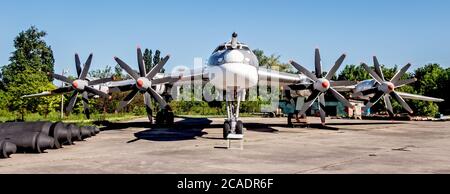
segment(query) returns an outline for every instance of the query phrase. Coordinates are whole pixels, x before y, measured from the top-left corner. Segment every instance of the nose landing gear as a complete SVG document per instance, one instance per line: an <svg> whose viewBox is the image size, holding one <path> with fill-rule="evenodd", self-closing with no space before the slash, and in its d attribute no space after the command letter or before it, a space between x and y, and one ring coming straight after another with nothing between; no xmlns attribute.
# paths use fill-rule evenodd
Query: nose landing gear
<svg viewBox="0 0 450 194"><path fill-rule="evenodd" d="M240 103L244 96L245 98L245 90L243 90L237 92L237 102L233 102L232 99L231 93L227 92L227 98L226 102L227 110L227 118L224 123L223 132L223 137L224 139L228 139L229 134L243 135L244 133L244 127L243 123L239 118L239 113Z"/></svg>

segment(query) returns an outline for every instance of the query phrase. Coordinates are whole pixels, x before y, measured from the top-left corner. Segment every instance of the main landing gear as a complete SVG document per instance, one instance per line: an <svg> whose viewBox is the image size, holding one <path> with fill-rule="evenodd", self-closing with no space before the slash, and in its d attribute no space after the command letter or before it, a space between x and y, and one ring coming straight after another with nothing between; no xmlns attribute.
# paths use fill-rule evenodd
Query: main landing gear
<svg viewBox="0 0 450 194"><path fill-rule="evenodd" d="M167 106L165 109L160 110L157 114L155 119L156 123L155 124L159 126L172 126L174 123L174 118L175 118L174 114L171 109L171 108Z"/></svg>
<svg viewBox="0 0 450 194"><path fill-rule="evenodd" d="M228 140L228 136L231 134L243 135L244 133L244 127L243 123L239 118L239 110L241 101L245 96L245 90L243 90L237 92L237 102L233 101L234 97L234 93L228 93L227 91L226 98L227 114L227 118L225 121L223 129L223 138Z"/></svg>

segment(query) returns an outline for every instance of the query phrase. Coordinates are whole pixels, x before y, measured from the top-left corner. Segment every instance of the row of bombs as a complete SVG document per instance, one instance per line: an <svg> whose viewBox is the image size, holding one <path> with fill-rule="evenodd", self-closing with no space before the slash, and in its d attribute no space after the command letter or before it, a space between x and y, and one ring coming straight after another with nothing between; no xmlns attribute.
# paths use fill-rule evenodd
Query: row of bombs
<svg viewBox="0 0 450 194"><path fill-rule="evenodd" d="M11 154L19 152L26 153L42 153L48 149L58 149L63 147L63 145L72 145L77 141L82 141L99 133L100 131L97 127L93 126L79 127L74 124L67 124L60 122L55 123L49 122L13 122L9 123L0 123L0 158L9 158Z"/></svg>

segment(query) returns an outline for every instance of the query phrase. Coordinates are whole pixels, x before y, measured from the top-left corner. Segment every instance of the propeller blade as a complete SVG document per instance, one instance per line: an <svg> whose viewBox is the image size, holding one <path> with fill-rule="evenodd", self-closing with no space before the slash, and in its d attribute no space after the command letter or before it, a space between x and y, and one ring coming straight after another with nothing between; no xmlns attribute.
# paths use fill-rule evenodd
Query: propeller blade
<svg viewBox="0 0 450 194"><path fill-rule="evenodd" d="M78 77L80 77L80 75L82 71L80 59L78 54L75 54L75 57L76 69Z"/></svg>
<svg viewBox="0 0 450 194"><path fill-rule="evenodd" d="M384 95L384 100L386 108L390 116L393 116L394 114L392 104L389 96L388 95Z"/></svg>
<svg viewBox="0 0 450 194"><path fill-rule="evenodd" d="M368 103L367 103L363 109L365 111L369 109L375 104L379 101L384 94L384 92L380 91L376 93L374 97L372 97Z"/></svg>
<svg viewBox="0 0 450 194"><path fill-rule="evenodd" d="M332 68L327 74L325 78L325 79L330 80L331 80L336 73L337 71L343 63L346 57L346 54L343 54L336 62L334 66Z"/></svg>
<svg viewBox="0 0 450 194"><path fill-rule="evenodd" d="M67 93L73 91L73 88L71 87L60 87L62 88L58 88L52 91L51 90L51 94L62 94Z"/></svg>
<svg viewBox="0 0 450 194"><path fill-rule="evenodd" d="M146 75L146 78L151 79L149 80L153 79L154 76L161 71L161 70L170 58L170 55L168 55L160 61L156 66L152 68L150 72Z"/></svg>
<svg viewBox="0 0 450 194"><path fill-rule="evenodd" d="M140 77L145 77L146 75L146 71L144 62L141 48L138 48L137 51L137 56L139 69Z"/></svg>
<svg viewBox="0 0 450 194"><path fill-rule="evenodd" d="M295 67L295 68L306 76L310 79L317 82L318 78L308 70L299 64L294 61L291 60L289 63Z"/></svg>
<svg viewBox="0 0 450 194"><path fill-rule="evenodd" d="M67 114L71 112L72 112L73 109L76 103L78 92L79 91L74 91L67 106L66 107L66 112Z"/></svg>
<svg viewBox="0 0 450 194"><path fill-rule="evenodd" d="M326 119L325 104L325 98L324 94L321 94L319 97L319 108L321 120L322 125L325 125Z"/></svg>
<svg viewBox="0 0 450 194"><path fill-rule="evenodd" d="M322 78L322 69L321 58L319 49L315 49L315 74L317 78Z"/></svg>
<svg viewBox="0 0 450 194"><path fill-rule="evenodd" d="M402 80L398 81L396 85L396 89L397 88L413 83L417 81L417 78L410 78L412 79Z"/></svg>
<svg viewBox="0 0 450 194"><path fill-rule="evenodd" d="M405 101L405 100L394 91L395 92L391 92L390 94L394 99L395 97L397 101L402 105L405 110L406 110L411 114L413 114L413 110L411 108Z"/></svg>
<svg viewBox="0 0 450 194"><path fill-rule="evenodd" d="M373 59L375 68L375 72L379 75L382 80L385 81L385 78L380 65L376 56L374 56Z"/></svg>
<svg viewBox="0 0 450 194"><path fill-rule="evenodd" d="M149 96L151 95L147 92L143 94L144 96L144 102L146 105L146 109L147 115L151 123L153 119L152 114L151 96Z"/></svg>
<svg viewBox="0 0 450 194"><path fill-rule="evenodd" d="M87 119L90 119L89 101L88 94L86 91L82 93L82 99L84 108L84 112L85 114Z"/></svg>
<svg viewBox="0 0 450 194"><path fill-rule="evenodd" d="M80 76L79 75L79 79L83 79L82 80L86 79L87 76L90 68L93 56L93 54L90 54L85 64L84 65L83 69Z"/></svg>
<svg viewBox="0 0 450 194"><path fill-rule="evenodd" d="M312 93L308 98L303 105L301 110L300 110L299 114L302 115L310 108L320 94L320 91L315 90L314 89Z"/></svg>
<svg viewBox="0 0 450 194"><path fill-rule="evenodd" d="M395 85L397 85L398 82L401 78L411 66L411 64L408 64L406 65L398 72L394 76L391 80L391 84L392 83Z"/></svg>
<svg viewBox="0 0 450 194"><path fill-rule="evenodd" d="M379 83L380 83L380 84L384 82L384 80L380 78L376 72L375 72L368 66L364 63L361 64L363 67L371 76L373 78Z"/></svg>
<svg viewBox="0 0 450 194"><path fill-rule="evenodd" d="M104 78L91 81L88 82L89 87L90 86L102 84L109 82L114 81L114 77L110 77L112 78Z"/></svg>
<svg viewBox="0 0 450 194"><path fill-rule="evenodd" d="M161 95L157 93L154 89L150 88L146 91L151 94L151 95L160 105L161 109L165 109L167 105L166 101L163 99Z"/></svg>
<svg viewBox="0 0 450 194"><path fill-rule="evenodd" d="M97 95L104 98L110 99L110 96L107 94L103 92L89 86L85 86L85 91L86 91L93 94Z"/></svg>
<svg viewBox="0 0 450 194"><path fill-rule="evenodd" d="M140 77L133 69L120 59L116 57L114 58L121 68L125 70L130 76L136 80L138 80Z"/></svg>
<svg viewBox="0 0 450 194"><path fill-rule="evenodd" d="M163 77L165 78L156 79L152 81L152 85L154 85L166 83L173 83L178 81L181 79L178 77Z"/></svg>
<svg viewBox="0 0 450 194"><path fill-rule="evenodd" d="M333 88L331 88L327 91L330 91L335 98L337 99L347 107L352 108L354 107L347 99Z"/></svg>
<svg viewBox="0 0 450 194"><path fill-rule="evenodd" d="M135 89L127 95L124 100L121 101L117 110L118 111L120 111L128 105L134 98L139 91L138 89Z"/></svg>
<svg viewBox="0 0 450 194"><path fill-rule="evenodd" d="M72 80L67 77L57 74L52 74L52 77L63 82L65 82L69 84L72 84L73 80Z"/></svg>

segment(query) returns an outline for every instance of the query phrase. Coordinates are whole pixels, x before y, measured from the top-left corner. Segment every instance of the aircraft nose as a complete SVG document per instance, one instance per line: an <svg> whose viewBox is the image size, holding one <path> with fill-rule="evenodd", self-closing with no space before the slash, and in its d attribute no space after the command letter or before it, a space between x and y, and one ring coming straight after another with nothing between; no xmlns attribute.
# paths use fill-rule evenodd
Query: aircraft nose
<svg viewBox="0 0 450 194"><path fill-rule="evenodd" d="M224 59L226 63L239 63L243 62L244 58L245 58L243 54L239 51L237 50L233 50L229 52L225 55Z"/></svg>

